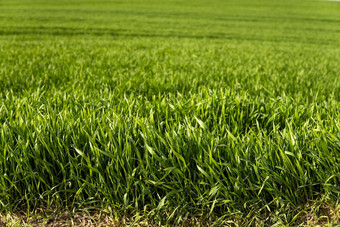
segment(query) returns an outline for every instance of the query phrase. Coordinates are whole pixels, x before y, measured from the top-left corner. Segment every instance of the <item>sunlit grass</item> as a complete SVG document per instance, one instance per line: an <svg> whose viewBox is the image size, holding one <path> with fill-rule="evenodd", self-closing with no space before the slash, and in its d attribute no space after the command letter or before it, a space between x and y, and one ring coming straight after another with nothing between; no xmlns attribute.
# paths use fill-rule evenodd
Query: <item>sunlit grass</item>
<svg viewBox="0 0 340 227"><path fill-rule="evenodd" d="M148 220L154 224L207 222L224 223L231 221L242 223L292 224L301 222L308 212L323 216L319 211L332 206L336 211L327 211L328 217L333 217L336 212L340 187L340 133L339 26L336 6L331 3L304 3L272 3L268 1L248 2L215 2L210 5L203 1L186 3L181 7L172 2L160 2L156 4L138 2L128 3L103 1L97 4L79 1L80 10L76 0L64 4L40 2L16 1L2 4L5 22L1 22L0 48L0 200L2 211L26 210L28 214L42 207L47 210L99 209L123 219L136 220ZM167 5L170 10L167 15L160 14ZM13 18L22 22L10 22Z"/></svg>

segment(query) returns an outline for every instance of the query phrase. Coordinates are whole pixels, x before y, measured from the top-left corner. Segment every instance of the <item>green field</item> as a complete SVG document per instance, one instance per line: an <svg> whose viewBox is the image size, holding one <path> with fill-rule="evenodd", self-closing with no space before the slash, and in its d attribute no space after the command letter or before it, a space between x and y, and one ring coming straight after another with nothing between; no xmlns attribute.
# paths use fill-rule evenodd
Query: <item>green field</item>
<svg viewBox="0 0 340 227"><path fill-rule="evenodd" d="M76 0L0 0L0 212L8 213L38 214L42 208L47 213L56 210L103 212L123 221L163 225L204 223L252 225L338 223L340 215L340 3L323 1L235 0L198 0L194 1L160 0L102 1Z"/></svg>

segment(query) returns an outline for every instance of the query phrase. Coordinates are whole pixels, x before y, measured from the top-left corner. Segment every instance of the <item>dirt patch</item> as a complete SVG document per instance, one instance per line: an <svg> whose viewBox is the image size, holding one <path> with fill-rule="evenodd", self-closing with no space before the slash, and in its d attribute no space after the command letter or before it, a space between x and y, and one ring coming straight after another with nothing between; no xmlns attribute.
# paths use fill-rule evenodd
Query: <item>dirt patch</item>
<svg viewBox="0 0 340 227"><path fill-rule="evenodd" d="M0 215L0 226L23 226L38 227L42 226L51 227L56 227L77 226L85 227L104 226L121 226L125 224L114 220L109 215L105 214L96 214L90 215L86 213L76 213L72 215L66 212L60 214L47 217L37 215L28 218L28 217L24 215L10 214Z"/></svg>
<svg viewBox="0 0 340 227"><path fill-rule="evenodd" d="M8 226L41 227L39 226L54 227L78 226L82 227L121 226L159 226L163 225L160 219L144 216L139 216L133 213L126 216L122 215L124 211L117 211L114 215L96 210L97 211L83 211L71 212L65 211L61 212L57 210L52 212L47 212L40 208L34 215L27 216L25 213L4 213L0 214L0 226ZM255 213L251 215L235 217L230 220L224 220L229 217L206 218L195 216L184 219L180 222L173 223L173 225L180 226L208 226L212 225L225 226L244 226L248 225L257 226L285 225L316 226L323 226L329 224L340 224L340 206L328 204L324 201L315 201L307 204L296 213L292 213L291 218L284 221L282 215L271 212L263 214ZM161 216L166 219L169 215L165 214Z"/></svg>

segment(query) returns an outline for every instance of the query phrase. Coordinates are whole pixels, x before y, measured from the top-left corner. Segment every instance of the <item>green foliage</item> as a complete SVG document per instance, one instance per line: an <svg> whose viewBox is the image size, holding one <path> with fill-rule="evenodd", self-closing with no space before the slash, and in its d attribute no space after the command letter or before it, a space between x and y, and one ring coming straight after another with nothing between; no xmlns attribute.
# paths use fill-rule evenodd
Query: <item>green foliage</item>
<svg viewBox="0 0 340 227"><path fill-rule="evenodd" d="M253 214L264 215L268 212L277 212L283 224L296 221L301 207L313 200L328 197L327 202L336 203L340 192L340 92L339 4L334 2L274 1L103 1L36 1L16 0L0 2L0 202L3 210L63 207L72 208L96 207L121 210L138 216L138 212L164 222L180 223L187 215L233 219Z"/></svg>

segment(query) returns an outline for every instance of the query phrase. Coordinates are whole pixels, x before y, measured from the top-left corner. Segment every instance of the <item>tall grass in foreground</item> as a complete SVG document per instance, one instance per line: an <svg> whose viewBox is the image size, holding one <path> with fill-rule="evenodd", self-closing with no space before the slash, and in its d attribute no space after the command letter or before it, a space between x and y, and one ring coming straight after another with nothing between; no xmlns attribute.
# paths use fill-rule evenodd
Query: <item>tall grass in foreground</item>
<svg viewBox="0 0 340 227"><path fill-rule="evenodd" d="M41 206L50 207L56 204L73 207L96 206L114 206L143 210L166 211L173 215L184 212L197 213L232 214L236 212L247 212L265 207L269 211L288 206L297 206L326 195L335 200L340 191L339 182L340 155L339 105L333 102L307 105L288 97L270 98L262 101L243 92L237 93L226 89L214 90L203 89L198 93L183 95L179 94L157 95L148 98L130 95L118 99L107 93L107 99L91 103L92 99L75 95L56 94L46 97L46 103L42 103L43 93L17 100L13 93L9 93L1 108L1 167L3 174L1 178L1 204L6 209L24 206L30 209Z"/></svg>

